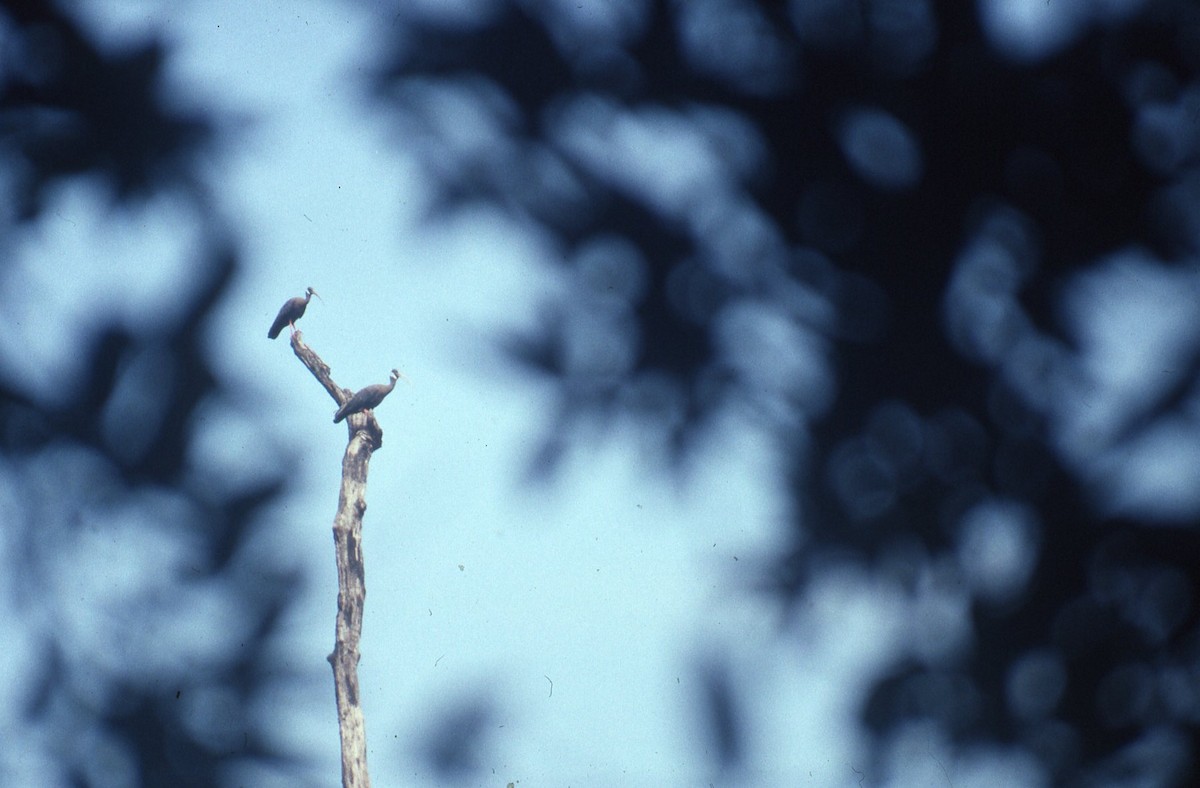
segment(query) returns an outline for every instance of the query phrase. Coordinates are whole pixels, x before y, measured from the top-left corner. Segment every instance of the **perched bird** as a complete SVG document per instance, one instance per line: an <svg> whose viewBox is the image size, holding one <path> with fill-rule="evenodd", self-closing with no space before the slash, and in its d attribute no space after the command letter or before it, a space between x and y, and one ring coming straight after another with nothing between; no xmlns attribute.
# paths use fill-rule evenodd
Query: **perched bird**
<svg viewBox="0 0 1200 788"><path fill-rule="evenodd" d="M314 294L321 298L312 287L308 287L303 297L294 297L285 302L279 311L268 333L270 339L276 339L284 326L289 325L294 333L295 329L294 323L304 314L309 301Z"/></svg>
<svg viewBox="0 0 1200 788"><path fill-rule="evenodd" d="M357 392L343 405L337 411L334 416L333 422L338 423L350 415L374 408L379 405L388 394L394 389L396 382L400 375L399 370L393 369L390 375L390 380L388 384L375 384L367 386Z"/></svg>

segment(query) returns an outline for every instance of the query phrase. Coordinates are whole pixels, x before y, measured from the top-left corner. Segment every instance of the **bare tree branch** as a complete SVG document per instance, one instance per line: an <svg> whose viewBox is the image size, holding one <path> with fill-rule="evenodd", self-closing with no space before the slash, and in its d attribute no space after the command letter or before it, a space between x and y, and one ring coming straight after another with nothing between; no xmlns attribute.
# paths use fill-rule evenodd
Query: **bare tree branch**
<svg viewBox="0 0 1200 788"><path fill-rule="evenodd" d="M338 607L335 629L335 646L328 659L333 669L341 746L343 788L370 788L366 759L365 719L362 711L357 670L365 595L365 576L362 549L362 518L366 508L365 496L369 462L373 451L382 446L382 432L372 412L367 411L348 416L349 440L342 464L342 481L333 529L338 577ZM303 343L300 332L294 332L290 343L297 356L319 381L340 407L354 393L338 386L332 381L329 368L318 355Z"/></svg>

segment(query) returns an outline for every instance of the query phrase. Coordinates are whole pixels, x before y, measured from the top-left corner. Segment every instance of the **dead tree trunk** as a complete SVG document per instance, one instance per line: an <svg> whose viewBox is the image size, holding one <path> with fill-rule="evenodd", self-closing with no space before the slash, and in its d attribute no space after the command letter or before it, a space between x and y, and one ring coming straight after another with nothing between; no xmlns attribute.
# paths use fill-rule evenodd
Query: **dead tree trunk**
<svg viewBox="0 0 1200 788"><path fill-rule="evenodd" d="M365 494L369 461L373 452L382 446L382 432L372 411L350 415L347 419L350 435L342 464L342 478L338 506L333 525L338 581L337 610L334 651L327 657L333 669L341 746L343 788L370 788L366 759L366 738L357 671L365 595L365 580L362 547L362 518L366 508ZM295 332L290 340L294 352L341 407L353 393L332 383L329 367L302 342L300 332Z"/></svg>

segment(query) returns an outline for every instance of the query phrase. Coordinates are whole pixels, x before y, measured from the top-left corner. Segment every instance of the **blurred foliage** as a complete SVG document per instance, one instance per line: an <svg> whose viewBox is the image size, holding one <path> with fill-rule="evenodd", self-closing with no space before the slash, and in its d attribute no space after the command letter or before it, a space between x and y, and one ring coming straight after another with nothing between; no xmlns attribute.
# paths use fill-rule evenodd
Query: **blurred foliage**
<svg viewBox="0 0 1200 788"><path fill-rule="evenodd" d="M504 341L514 360L556 382L560 400L535 470L547 475L580 426L630 418L662 437L673 461L685 461L720 419L737 418L775 436L794 505L794 545L764 572L762 588L790 606L801 600L813 575L850 561L897 588L913 611L911 639L864 699L861 718L876 743L876 775L914 725L931 724L959 746L1015 747L1035 757L1042 778L1054 784L1183 784L1196 765L1200 711L1200 629L1195 598L1200 444L1200 329L1194 296L1200 281L1200 8L1188 0L1085 4L900 0L481 1L421 12L401 6L405 32L372 83L437 190L433 215L489 203L557 247L572 286L524 333ZM740 759L732 685L714 673L708 704L719 763Z"/></svg>
<svg viewBox="0 0 1200 788"><path fill-rule="evenodd" d="M270 685L291 678L273 653L283 614L299 589L299 574L251 543L260 514L284 492L285 467L252 482L228 477L196 464L196 443L210 409L226 394L202 335L239 266L238 255L209 200L197 164L215 143L217 118L185 113L171 105L163 79L168 47L154 40L124 49L107 44L57 3L21 1L0 3L0 243L7 250L20 234L35 230L58 186L80 177L103 185L115 210L166 194L189 206L205 245L194 257L194 284L155 332L135 332L117 318L98 318L76 342L82 376L61 383L52 401L43 401L9 373L0 377L0 483L8 512L3 544L4 590L16 615L10 665L24 668L11 696L16 702L0 761L3 784L203 786L241 784L258 770L297 774L303 760L281 748L264 704ZM118 266L124 262L97 258L96 266Z"/></svg>
<svg viewBox="0 0 1200 788"><path fill-rule="evenodd" d="M166 53L164 43L155 41L128 51L105 51L77 21L53 2L17 2L4 5L3 97L0 101L0 136L6 161L6 196L19 221L38 218L48 189L62 179L88 174L98 175L110 184L116 201L148 196L164 188L179 187L200 191L194 168L197 158L212 141L214 128L208 118L184 114L167 106L160 82Z"/></svg>
<svg viewBox="0 0 1200 788"><path fill-rule="evenodd" d="M490 735L498 728L490 690L486 688L479 688L470 696L446 703L437 720L423 722L422 729L413 736L418 741L417 754L429 767L439 784L456 784L465 782L482 768L489 745ZM410 754L404 749L402 758Z"/></svg>

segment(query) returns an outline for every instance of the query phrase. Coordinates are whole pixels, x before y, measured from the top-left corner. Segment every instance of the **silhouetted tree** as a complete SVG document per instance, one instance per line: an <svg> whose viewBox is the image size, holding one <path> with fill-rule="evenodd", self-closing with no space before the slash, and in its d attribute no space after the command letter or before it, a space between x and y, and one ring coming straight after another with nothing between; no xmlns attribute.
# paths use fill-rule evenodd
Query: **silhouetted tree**
<svg viewBox="0 0 1200 788"><path fill-rule="evenodd" d="M1200 368L1196 254L1200 231L1200 7L1186 0L1081 6L870 0L567 2L478 2L474 16L407 12L406 33L373 83L378 97L393 108L436 185L435 216L484 200L556 245L574 286L560 302L548 303L536 329L504 341L513 358L557 382L560 402L536 470L548 474L574 426L632 417L661 431L674 461L683 461L717 418L735 414L775 433L794 504L794 546L764 570L762 588L790 605L802 599L813 574L855 564L902 588L914 612L914 639L877 679L861 711L877 745L877 770L909 722L929 721L955 743L1016 746L1033 755L1053 784L1183 784L1196 764L1200 643L1195 596L1200 445L1195 372ZM740 758L732 684L712 679L708 706L721 758Z"/></svg>
<svg viewBox="0 0 1200 788"><path fill-rule="evenodd" d="M302 759L279 748L263 710L264 690L289 676L272 651L282 615L299 588L299 572L250 543L261 512L285 490L286 458L270 457L270 472L250 480L218 472L197 461L198 435L229 390L214 368L203 333L239 265L236 245L211 204L198 165L215 147L219 118L184 112L168 101L163 82L167 45L155 39L125 50L106 44L57 3L23 0L0 4L0 244L6 251L43 219L57 187L81 178L104 187L115 213L167 194L184 204L203 231L191 286L150 331L134 331L117 318L99 315L76 340L80 376L59 381L51 393L37 394L12 370L0 370L0 479L6 507L3 565L4 589L16 618L7 643L21 674L8 676L18 729L9 726L0 769L3 784L203 786L242 784L259 769L299 776ZM93 264L110 268L130 263L98 256Z"/></svg>

